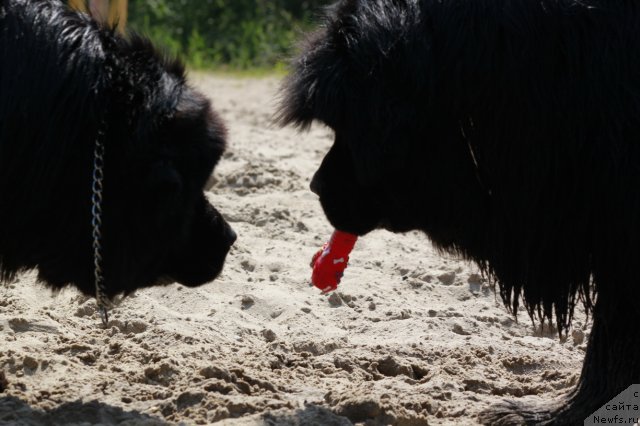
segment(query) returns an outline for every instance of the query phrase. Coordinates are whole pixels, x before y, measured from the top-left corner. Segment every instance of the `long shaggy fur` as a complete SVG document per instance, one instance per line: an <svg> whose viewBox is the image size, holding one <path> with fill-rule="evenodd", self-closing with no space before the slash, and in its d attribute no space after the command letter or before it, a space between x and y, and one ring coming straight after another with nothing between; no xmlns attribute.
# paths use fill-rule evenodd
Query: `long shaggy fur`
<svg viewBox="0 0 640 426"><path fill-rule="evenodd" d="M579 421L631 383L640 381L640 333L637 321L640 286L633 271L640 255L640 70L640 9L635 1L507 0L342 0L329 9L322 27L305 41L284 88L279 120L305 128L317 119L333 128L337 139L311 183L334 227L362 235L379 226L396 232L422 229L439 249L474 261L497 283L502 300L515 313L522 300L532 318L555 321L561 332L569 328L574 308L580 300L595 319L581 382L569 408L553 415L522 416L521 420Z"/></svg>
<svg viewBox="0 0 640 426"><path fill-rule="evenodd" d="M219 273L235 234L206 200L202 188L225 148L225 129L206 98L186 85L183 64L160 55L146 39L133 35L125 40L110 29L100 27L86 15L71 12L58 0L1 0L0 5L0 277L6 281L22 270L38 268L40 279L55 288L73 283L87 294L93 294L93 271L91 229L91 195L93 152L96 139L103 138L106 150L102 232L105 277L110 296L170 279L195 286L211 280Z"/></svg>

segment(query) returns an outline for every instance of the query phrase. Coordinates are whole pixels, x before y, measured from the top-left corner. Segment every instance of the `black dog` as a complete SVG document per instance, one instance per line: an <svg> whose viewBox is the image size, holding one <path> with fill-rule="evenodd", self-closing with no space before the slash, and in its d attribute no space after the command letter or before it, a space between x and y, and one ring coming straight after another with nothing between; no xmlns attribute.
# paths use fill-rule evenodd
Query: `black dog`
<svg viewBox="0 0 640 426"><path fill-rule="evenodd" d="M551 409L508 404L483 415L484 422L581 424L588 415L633 383L640 383L640 286L635 269L640 257L640 19L640 10L634 2L531 0L343 0L331 8L323 28L309 37L284 87L280 121L304 127L318 119L335 130L335 141L311 183L329 220L336 228L361 235L380 227L396 232L422 229L438 248L474 261L497 283L505 304L515 312L521 299L532 317L556 321L561 332L569 328L575 304L583 302L594 321L580 382L567 401Z"/></svg>
<svg viewBox="0 0 640 426"><path fill-rule="evenodd" d="M69 11L61 2L53 0L1 0L0 13L0 272L6 281L22 270L37 268L41 280L56 289L71 283L87 294L94 294L92 235L92 172L96 140L102 141L105 151L101 234L104 277L109 296L172 280L194 287L217 277L236 234L206 199L202 188L225 149L225 129L206 98L186 85L183 66L177 61L162 58L149 42L139 37L123 38L99 26L87 16Z"/></svg>

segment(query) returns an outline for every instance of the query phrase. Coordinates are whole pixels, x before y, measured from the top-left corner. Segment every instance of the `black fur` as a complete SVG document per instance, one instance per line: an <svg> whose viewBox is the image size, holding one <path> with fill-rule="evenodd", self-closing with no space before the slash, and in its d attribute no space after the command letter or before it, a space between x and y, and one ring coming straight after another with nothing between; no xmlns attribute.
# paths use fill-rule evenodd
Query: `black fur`
<svg viewBox="0 0 640 426"><path fill-rule="evenodd" d="M331 223L337 228L362 235L379 226L396 232L422 229L439 249L474 261L496 282L505 304L515 313L521 300L533 318L555 320L561 332L569 328L574 308L581 300L594 321L580 383L568 402L553 410L530 409L514 405L485 414L486 423L552 422L575 425L631 383L640 383L640 287L635 270L640 256L640 6L636 1L566 0L343 0L329 9L323 26L306 41L284 86L280 121L306 127L316 119L334 129L336 141L311 182Z"/></svg>
<svg viewBox="0 0 640 426"><path fill-rule="evenodd" d="M94 142L102 131L106 151L103 211L103 268L109 296L172 280L194 287L218 276L235 234L204 196L203 186L225 149L225 128L205 97L186 84L182 63L159 55L148 41L135 35L126 40L107 28L101 28L87 16L69 11L59 0L0 0L0 278L10 280L20 271L37 268L41 280L55 289L72 283L86 294L94 294L91 216L91 191Z"/></svg>

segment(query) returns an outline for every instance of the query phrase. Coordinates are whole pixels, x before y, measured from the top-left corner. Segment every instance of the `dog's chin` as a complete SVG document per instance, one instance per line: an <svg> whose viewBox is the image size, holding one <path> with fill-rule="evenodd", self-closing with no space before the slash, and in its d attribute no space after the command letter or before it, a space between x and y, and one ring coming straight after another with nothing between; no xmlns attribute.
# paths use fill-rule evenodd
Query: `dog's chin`
<svg viewBox="0 0 640 426"><path fill-rule="evenodd" d="M406 233L415 230L420 229L418 225L416 225L404 222L396 222L389 220L382 220L379 225L378 228L394 233Z"/></svg>
<svg viewBox="0 0 640 426"><path fill-rule="evenodd" d="M380 227L374 223L368 223L364 221L359 222L357 219L339 220L333 220L328 216L329 223L330 222L334 229L360 236L363 236Z"/></svg>
<svg viewBox="0 0 640 426"><path fill-rule="evenodd" d="M175 282L188 287L197 287L215 280L222 272L224 264L224 258L222 261L214 262L207 265L201 265L198 267L192 267L187 270L176 271L170 275L171 282Z"/></svg>
<svg viewBox="0 0 640 426"><path fill-rule="evenodd" d="M380 227L378 221L365 215L353 214L347 214L350 212L339 209L326 208L329 206L322 205L327 219L335 229L345 232L360 236L363 236Z"/></svg>
<svg viewBox="0 0 640 426"><path fill-rule="evenodd" d="M166 275L159 277L153 284L153 286L166 286L175 283L176 281L175 279L167 275Z"/></svg>

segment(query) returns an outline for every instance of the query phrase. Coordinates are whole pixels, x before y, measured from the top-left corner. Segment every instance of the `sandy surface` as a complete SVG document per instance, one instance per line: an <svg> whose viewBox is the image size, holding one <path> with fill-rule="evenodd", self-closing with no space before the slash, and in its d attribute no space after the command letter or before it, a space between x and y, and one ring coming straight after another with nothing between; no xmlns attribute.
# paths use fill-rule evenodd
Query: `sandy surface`
<svg viewBox="0 0 640 426"><path fill-rule="evenodd" d="M423 235L375 232L358 241L338 293L326 297L308 286L310 257L332 232L315 196L308 189L308 182L333 140L330 131L317 125L307 135L270 125L278 79L240 79L195 75L193 81L211 97L230 128L229 149L213 177L210 199L223 212L240 236L219 280L193 290L174 285L140 291L114 309L109 329L101 328L93 302L70 289L55 295L34 282L32 273L0 289L0 364L9 384L0 397L0 425L93 424L154 425L158 424L287 425L381 425L474 424L477 412L506 397L554 399L571 388L578 378L588 332L580 315L569 338L561 342L554 331L535 328L522 311L516 323L469 264L437 254Z"/></svg>

